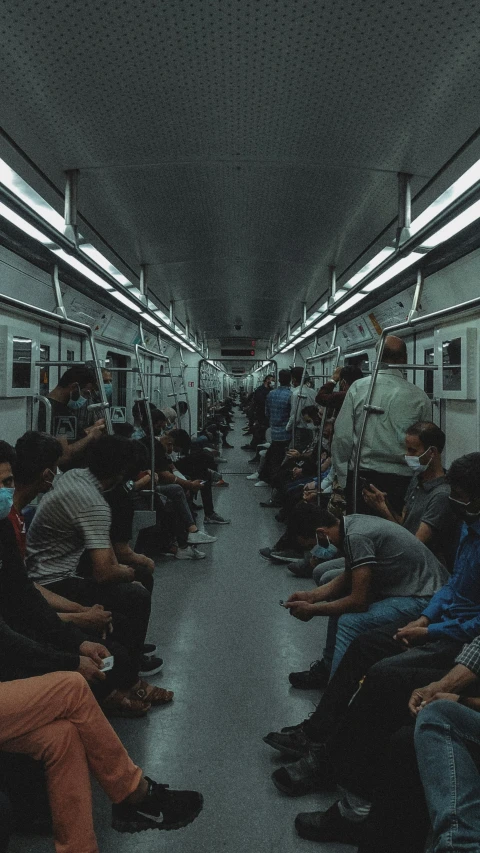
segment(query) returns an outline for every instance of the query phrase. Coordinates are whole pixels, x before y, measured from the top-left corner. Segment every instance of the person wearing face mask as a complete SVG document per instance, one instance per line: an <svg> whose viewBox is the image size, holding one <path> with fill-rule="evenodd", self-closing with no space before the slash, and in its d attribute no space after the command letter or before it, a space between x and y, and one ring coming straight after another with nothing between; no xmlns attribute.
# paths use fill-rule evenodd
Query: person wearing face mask
<svg viewBox="0 0 480 853"><path fill-rule="evenodd" d="M407 705L412 692L440 679L452 666L465 644L480 636L480 453L475 452L453 461L446 478L451 488L450 500L458 515L464 519L453 572L447 583L434 595L417 619L406 624L400 619L358 636L350 644L330 681L314 714L293 731L271 733L268 743L292 757L308 756L306 764L301 760L288 768L292 790L299 794L321 787L325 780L325 747L333 741L336 756L343 766L341 777L336 780L348 790L359 791L362 778L367 807L357 811L357 818L364 819L368 813L368 799L376 770L376 757L382 753L387 739L402 722L398 710L404 708L408 722ZM366 679L361 690L362 717L355 715L355 703L351 701L366 673ZM316 840L324 838L320 828ZM341 833L329 840L340 840ZM356 816L354 807L350 814Z"/></svg>
<svg viewBox="0 0 480 853"><path fill-rule="evenodd" d="M337 367L333 373L331 380L327 381L319 390L315 398L317 405L326 408L329 415L337 415L343 404L347 392L352 384L359 379L363 378L362 370L358 367L353 365L347 365L343 367ZM334 390L336 385L338 385L338 391Z"/></svg>
<svg viewBox="0 0 480 853"><path fill-rule="evenodd" d="M94 372L91 368L84 366L76 366L69 369L61 376L57 385L48 395L52 411L52 432L60 441L63 451L58 463L61 470L65 470L73 464L79 463L82 454L92 442L96 441L103 433L105 428L104 419L99 419L93 426L82 428L87 420L82 416L89 402L90 395L96 386L96 377ZM75 438L69 439L57 432L61 427L64 418L75 419ZM42 405L39 409L38 422L38 430L44 432L46 428L45 409Z"/></svg>

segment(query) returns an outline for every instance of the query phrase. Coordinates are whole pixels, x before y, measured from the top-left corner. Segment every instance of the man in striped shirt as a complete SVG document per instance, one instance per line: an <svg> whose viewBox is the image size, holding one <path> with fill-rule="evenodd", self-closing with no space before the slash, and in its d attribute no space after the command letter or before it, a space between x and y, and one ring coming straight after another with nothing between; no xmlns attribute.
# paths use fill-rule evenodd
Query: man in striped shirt
<svg viewBox="0 0 480 853"><path fill-rule="evenodd" d="M127 617L122 620L122 642L138 663L142 654L150 614L151 598L146 589L138 584L133 584L134 570L117 562L110 540L111 511L102 494L130 476L132 467L135 463L133 443L120 436L104 436L91 447L89 468L72 469L56 479L52 490L43 498L30 527L27 540L27 566L32 579L53 592L86 606L99 603L109 610ZM86 579L75 574L83 552L87 551L92 567L92 579Z"/></svg>

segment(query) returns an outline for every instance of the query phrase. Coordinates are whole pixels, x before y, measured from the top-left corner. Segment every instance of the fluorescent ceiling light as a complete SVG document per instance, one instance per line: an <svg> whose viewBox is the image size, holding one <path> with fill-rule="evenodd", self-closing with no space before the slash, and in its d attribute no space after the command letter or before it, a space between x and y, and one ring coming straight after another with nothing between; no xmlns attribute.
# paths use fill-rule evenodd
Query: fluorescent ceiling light
<svg viewBox="0 0 480 853"><path fill-rule="evenodd" d="M376 289L425 256L419 252L411 252L409 255L401 259L395 263L374 280L364 287L363 292L368 293Z"/></svg>
<svg viewBox="0 0 480 853"><path fill-rule="evenodd" d="M313 326L312 331L315 331L319 329L335 318L333 314L327 314L323 319Z"/></svg>
<svg viewBox="0 0 480 853"><path fill-rule="evenodd" d="M4 160L0 159L0 182L23 202L34 211L43 219L48 222L58 231L63 234L65 225L63 217L58 213L34 190L15 172L10 168Z"/></svg>
<svg viewBox="0 0 480 853"><path fill-rule="evenodd" d="M122 274L118 270L109 260L90 243L81 243L78 248L95 262L99 266L107 272L120 284L126 286L131 286L131 282Z"/></svg>
<svg viewBox="0 0 480 853"><path fill-rule="evenodd" d="M342 285L343 288L350 289L361 281L371 272L375 269L396 251L393 247L385 247L376 255L350 279Z"/></svg>
<svg viewBox="0 0 480 853"><path fill-rule="evenodd" d="M348 290L342 287L337 290L335 294L334 299L335 302L339 300L347 291Z"/></svg>
<svg viewBox="0 0 480 853"><path fill-rule="evenodd" d="M4 204L0 202L0 215L32 237L45 245L51 243L51 239L42 233L23 218L19 216Z"/></svg>
<svg viewBox="0 0 480 853"><path fill-rule="evenodd" d="M479 160L469 169L417 217L412 222L410 228L410 233L412 236L424 227L475 184L480 180L480 160Z"/></svg>
<svg viewBox="0 0 480 853"><path fill-rule="evenodd" d="M112 292L112 295L115 295L113 287L85 265L74 256L59 248L51 250L56 256L67 263L81 273L87 278L103 289Z"/></svg>
<svg viewBox="0 0 480 853"><path fill-rule="evenodd" d="M335 315L339 314L347 310L360 301L366 297L367 293L357 293L353 295L343 303L337 307L334 311Z"/></svg>
<svg viewBox="0 0 480 853"><path fill-rule="evenodd" d="M480 201L478 201L457 216L450 222L441 228L435 233L423 241L422 245L429 249L433 248L455 235L472 223L480 217Z"/></svg>
<svg viewBox="0 0 480 853"><path fill-rule="evenodd" d="M118 291L113 290L111 294L114 298L121 302L132 310L136 311L137 313L141 313L141 308L129 299L122 293Z"/></svg>

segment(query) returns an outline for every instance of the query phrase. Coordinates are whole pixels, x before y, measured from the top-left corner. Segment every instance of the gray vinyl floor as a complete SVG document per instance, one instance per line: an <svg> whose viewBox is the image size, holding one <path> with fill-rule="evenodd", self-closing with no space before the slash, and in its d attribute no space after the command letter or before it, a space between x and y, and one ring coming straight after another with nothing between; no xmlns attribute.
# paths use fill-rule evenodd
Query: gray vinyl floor
<svg viewBox="0 0 480 853"><path fill-rule="evenodd" d="M327 808L334 798L314 794L295 800L279 794L269 776L282 763L278 754L263 743L262 736L270 730L301 721L313 708L320 694L290 689L287 677L290 671L306 668L321 652L326 626L321 619L305 624L291 618L278 602L297 589L306 588L312 582L296 580L285 568L268 563L259 556L258 548L273 544L283 529L274 519L275 511L258 506L270 493L244 478L254 469L246 463L251 455L241 449L244 417L235 410L235 431L228 435L236 448L223 452L229 461L221 466L230 488L214 489L217 512L232 519L231 525L207 528L219 538L215 544L202 546L208 557L200 562L181 562L164 558L156 565L154 600L149 640L155 641L165 662L162 673L151 680L176 692L171 706L151 711L145 721L121 720L114 725L134 760L155 780L203 791L205 808L195 822L184 830L166 833L152 831L132 836L119 835L110 828L110 802L95 782L93 788L95 822L100 852L130 853L140 850L150 853L279 853L322 850L326 853L353 853L354 847L332 844L321 845L298 838L293 823L297 812ZM46 853L54 848L51 838L15 837L11 843L11 853ZM201 527L203 513L197 519Z"/></svg>

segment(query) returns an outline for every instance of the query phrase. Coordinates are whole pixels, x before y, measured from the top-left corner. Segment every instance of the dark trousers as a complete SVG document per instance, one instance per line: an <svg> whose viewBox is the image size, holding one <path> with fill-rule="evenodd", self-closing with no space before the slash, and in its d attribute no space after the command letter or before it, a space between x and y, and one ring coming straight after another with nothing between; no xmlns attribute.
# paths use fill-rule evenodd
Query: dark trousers
<svg viewBox="0 0 480 853"><path fill-rule="evenodd" d="M406 476L386 473L370 470L360 469L357 493L357 500L356 513L363 514L370 514L375 515L374 511L363 501L361 480L364 479L368 484L372 484L382 491L387 493L387 500L392 509L397 513L401 513L403 509L405 501L405 495L410 482L411 478L408 474ZM347 514L353 513L353 472L349 471L347 478L346 490Z"/></svg>
<svg viewBox="0 0 480 853"><path fill-rule="evenodd" d="M289 440L287 441L272 441L267 451L265 458L265 463L259 478L270 484L279 470L289 446L290 442Z"/></svg>
<svg viewBox="0 0 480 853"><path fill-rule="evenodd" d="M193 454L189 456L178 460L175 464L178 470L183 474L190 479L197 479L204 480L205 484L200 491L200 494L205 515L210 516L214 511L212 491L209 469L209 460L202 454Z"/></svg>
<svg viewBox="0 0 480 853"><path fill-rule="evenodd" d="M52 591L84 606L91 606L96 603L103 605L106 609L112 612L114 629L110 639L117 641L125 647L132 659L137 671L142 653L149 621L151 605L151 596L144 587L138 584L124 582L99 584L94 581L76 576L72 576L44 586ZM116 626L116 616L120 617Z"/></svg>
<svg viewBox="0 0 480 853"><path fill-rule="evenodd" d="M402 727L391 737L385 752L378 765L379 773L369 816L363 827L362 839L357 853L424 853L430 822L416 758L414 742L414 725Z"/></svg>
<svg viewBox="0 0 480 853"><path fill-rule="evenodd" d="M463 646L463 642L447 641L439 641L386 658L371 666L361 687L350 704L336 732L327 745L328 753L334 768L336 781L347 790L372 800L375 792L381 760L387 748L390 739L401 727L415 723L408 710L408 703L413 690L440 679L450 670L457 655Z"/></svg>

